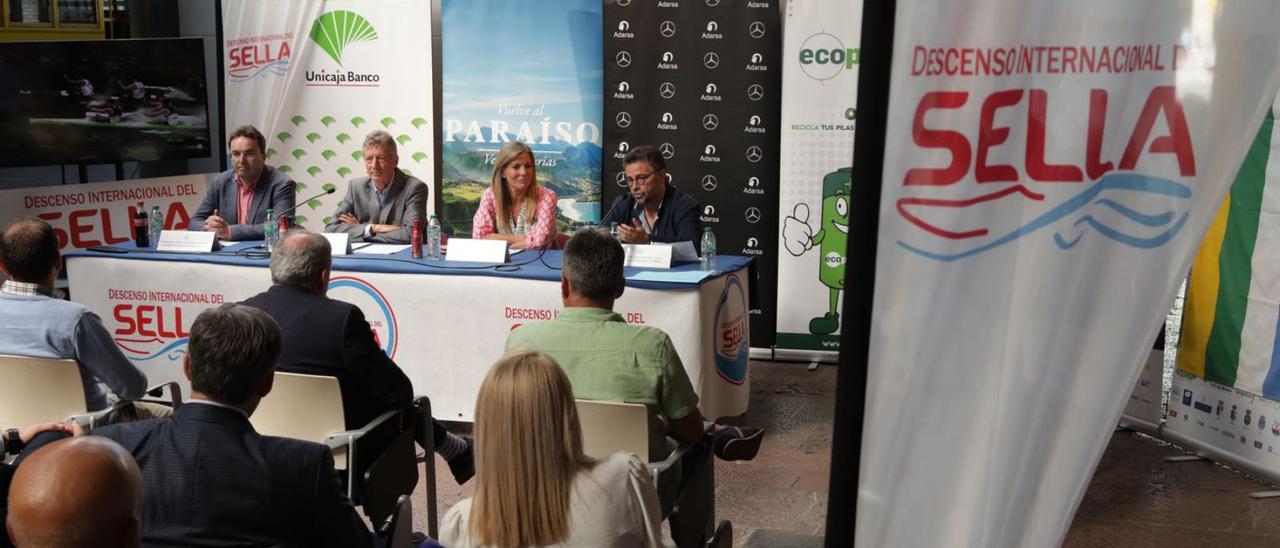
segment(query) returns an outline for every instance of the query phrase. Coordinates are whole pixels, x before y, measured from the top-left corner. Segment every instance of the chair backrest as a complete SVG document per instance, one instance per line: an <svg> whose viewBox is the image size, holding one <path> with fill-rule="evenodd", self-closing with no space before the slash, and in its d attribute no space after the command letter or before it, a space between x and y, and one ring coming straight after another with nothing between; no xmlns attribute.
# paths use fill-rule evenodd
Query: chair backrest
<svg viewBox="0 0 1280 548"><path fill-rule="evenodd" d="M648 463L648 415L645 405L605 401L575 400L582 429L584 453L590 457L600 459L620 451L635 453L644 461Z"/></svg>
<svg viewBox="0 0 1280 548"><path fill-rule="evenodd" d="M414 548L412 527L413 515L410 496L406 494L399 497L396 502L394 513L388 516L378 532L387 539L385 546L389 548Z"/></svg>
<svg viewBox="0 0 1280 548"><path fill-rule="evenodd" d="M0 355L0 414L0 424L9 427L19 427L37 423L63 421L72 415L86 413L86 402L78 365L74 360L38 358Z"/></svg>
<svg viewBox="0 0 1280 548"><path fill-rule="evenodd" d="M323 443L330 434L346 430L340 386L336 377L276 372L272 390L260 403L250 419L255 430L261 434ZM334 451L335 466L340 469L346 469L346 451Z"/></svg>

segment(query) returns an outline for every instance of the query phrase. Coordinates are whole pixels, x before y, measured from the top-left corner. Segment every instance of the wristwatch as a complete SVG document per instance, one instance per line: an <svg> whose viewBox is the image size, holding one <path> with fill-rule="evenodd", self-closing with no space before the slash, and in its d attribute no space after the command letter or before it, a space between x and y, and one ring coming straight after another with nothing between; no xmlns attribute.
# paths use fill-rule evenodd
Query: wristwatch
<svg viewBox="0 0 1280 548"><path fill-rule="evenodd" d="M5 452L11 454L17 454L21 452L25 445L20 436L19 430L15 428L6 429L5 438Z"/></svg>

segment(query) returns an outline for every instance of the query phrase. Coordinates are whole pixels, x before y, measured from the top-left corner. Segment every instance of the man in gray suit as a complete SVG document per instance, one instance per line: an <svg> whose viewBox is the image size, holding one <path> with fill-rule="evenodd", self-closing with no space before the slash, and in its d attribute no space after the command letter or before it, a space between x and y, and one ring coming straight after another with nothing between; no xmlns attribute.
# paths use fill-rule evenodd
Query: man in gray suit
<svg viewBox="0 0 1280 548"><path fill-rule="evenodd" d="M325 228L326 232L347 233L351 239L382 243L410 243L414 220L426 220L425 211L429 188L424 182L399 170L396 141L386 131L375 130L366 137L362 149L368 176L350 180L346 195Z"/></svg>
<svg viewBox="0 0 1280 548"><path fill-rule="evenodd" d="M269 208L279 215L294 207L296 199L296 183L284 173L265 164L266 139L254 126L242 126L231 133L228 144L234 168L215 176L210 182L204 199L189 222L188 230L217 232L219 239L239 241L264 239L264 226Z"/></svg>

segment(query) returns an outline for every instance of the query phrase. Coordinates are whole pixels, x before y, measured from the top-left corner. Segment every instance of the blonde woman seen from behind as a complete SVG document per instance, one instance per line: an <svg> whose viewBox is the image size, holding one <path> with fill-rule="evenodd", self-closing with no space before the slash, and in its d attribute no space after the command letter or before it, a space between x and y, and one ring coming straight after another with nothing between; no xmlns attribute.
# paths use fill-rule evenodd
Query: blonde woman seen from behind
<svg viewBox="0 0 1280 548"><path fill-rule="evenodd" d="M670 545L663 537L657 494L645 465L635 454L619 453L595 462L582 452L581 430L569 380L553 359L539 352L521 351L505 355L490 370L480 388L475 410L476 482L475 495L450 508L441 527L441 543L451 548L502 548L533 546L656 548Z"/></svg>

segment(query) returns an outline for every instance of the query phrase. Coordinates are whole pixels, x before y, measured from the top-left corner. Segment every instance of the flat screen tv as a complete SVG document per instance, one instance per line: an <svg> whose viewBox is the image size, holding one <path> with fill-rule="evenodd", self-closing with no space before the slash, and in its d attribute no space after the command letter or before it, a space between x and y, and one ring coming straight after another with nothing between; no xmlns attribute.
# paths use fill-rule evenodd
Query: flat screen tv
<svg viewBox="0 0 1280 548"><path fill-rule="evenodd" d="M87 164L170 159L206 158L211 155L203 40L199 38L169 39L27 42L0 42L0 166L26 166L60 164Z"/></svg>

